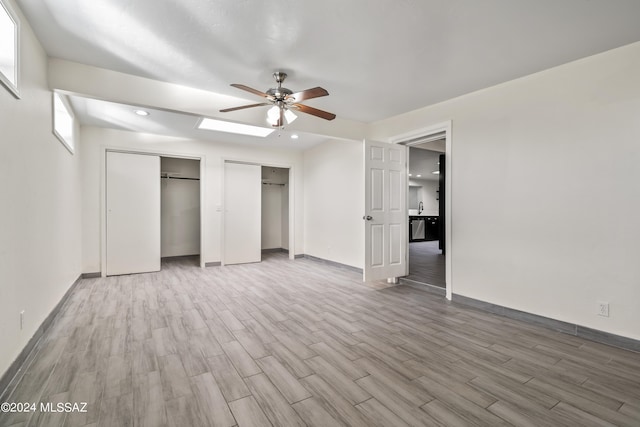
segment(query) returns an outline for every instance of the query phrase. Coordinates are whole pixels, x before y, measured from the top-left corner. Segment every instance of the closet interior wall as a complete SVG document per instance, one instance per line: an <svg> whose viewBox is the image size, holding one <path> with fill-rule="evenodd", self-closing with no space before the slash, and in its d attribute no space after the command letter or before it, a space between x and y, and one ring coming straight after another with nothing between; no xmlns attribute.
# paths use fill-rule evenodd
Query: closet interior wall
<svg viewBox="0 0 640 427"><path fill-rule="evenodd" d="M269 250L280 249L288 252L289 236L289 169L263 166L262 169L262 201L261 205L262 213L262 250Z"/></svg>
<svg viewBox="0 0 640 427"><path fill-rule="evenodd" d="M171 257L200 255L200 160L161 157L161 254L162 258Z"/></svg>

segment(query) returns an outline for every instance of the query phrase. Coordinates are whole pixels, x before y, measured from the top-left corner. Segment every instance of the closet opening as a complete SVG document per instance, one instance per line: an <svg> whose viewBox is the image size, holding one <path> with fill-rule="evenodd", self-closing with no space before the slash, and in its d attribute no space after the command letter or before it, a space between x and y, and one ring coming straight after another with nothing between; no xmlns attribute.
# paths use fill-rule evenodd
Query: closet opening
<svg viewBox="0 0 640 427"><path fill-rule="evenodd" d="M102 246L102 276L109 276L160 271L163 264L177 257L191 257L195 266L205 267L202 258L202 191L200 179L205 172L201 168L201 159L174 157L155 152L129 151L114 150L106 148L104 152L104 177L102 191L104 199L101 236Z"/></svg>
<svg viewBox="0 0 640 427"><path fill-rule="evenodd" d="M262 180L261 225L261 249L262 253L275 252L283 252L288 254L289 250L289 168L284 168L262 166Z"/></svg>
<svg viewBox="0 0 640 427"><path fill-rule="evenodd" d="M193 260L193 266L201 266L201 221L200 214L201 210L200 179L200 160L166 157L161 157L161 171L160 175L161 185L161 254L162 266L178 259L184 264L185 259Z"/></svg>
<svg viewBox="0 0 640 427"><path fill-rule="evenodd" d="M292 213L293 197L292 186L294 185L291 167L274 166L225 160L224 167L224 213L221 231L223 238L222 265L228 265L260 262L269 253L278 252L289 253L289 260L294 258L290 252L294 234Z"/></svg>

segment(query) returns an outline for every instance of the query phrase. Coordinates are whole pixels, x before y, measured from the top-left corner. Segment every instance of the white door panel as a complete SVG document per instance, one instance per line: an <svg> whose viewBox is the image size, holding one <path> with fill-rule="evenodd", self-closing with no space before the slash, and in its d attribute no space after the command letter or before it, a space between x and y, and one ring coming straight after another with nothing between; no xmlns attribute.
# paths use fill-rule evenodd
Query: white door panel
<svg viewBox="0 0 640 427"><path fill-rule="evenodd" d="M160 237L160 158L156 156L126 153L106 152L106 275L114 275L160 271Z"/></svg>
<svg viewBox="0 0 640 427"><path fill-rule="evenodd" d="M406 248L407 244L407 222L408 216L406 206L406 165L407 147L400 145L365 141L364 145L365 157L365 257L364 280L369 281L403 276L407 274Z"/></svg>
<svg viewBox="0 0 640 427"><path fill-rule="evenodd" d="M225 199L224 206L225 210L224 225L224 265L233 264L261 262L261 217L262 173L261 166L257 165L225 162L225 189L224 195Z"/></svg>

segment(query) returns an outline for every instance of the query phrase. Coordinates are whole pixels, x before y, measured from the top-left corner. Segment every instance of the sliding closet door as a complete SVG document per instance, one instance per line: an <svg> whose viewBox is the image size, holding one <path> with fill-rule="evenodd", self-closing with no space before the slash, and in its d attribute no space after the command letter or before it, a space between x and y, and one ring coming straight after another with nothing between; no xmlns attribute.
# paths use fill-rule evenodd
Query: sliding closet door
<svg viewBox="0 0 640 427"><path fill-rule="evenodd" d="M262 177L261 166L226 162L225 167L225 190L224 245L224 264L235 264L257 262L261 262L261 175Z"/></svg>
<svg viewBox="0 0 640 427"><path fill-rule="evenodd" d="M156 156L126 153L107 152L106 163L106 275L115 275L159 271L161 243L160 238L160 158Z"/></svg>

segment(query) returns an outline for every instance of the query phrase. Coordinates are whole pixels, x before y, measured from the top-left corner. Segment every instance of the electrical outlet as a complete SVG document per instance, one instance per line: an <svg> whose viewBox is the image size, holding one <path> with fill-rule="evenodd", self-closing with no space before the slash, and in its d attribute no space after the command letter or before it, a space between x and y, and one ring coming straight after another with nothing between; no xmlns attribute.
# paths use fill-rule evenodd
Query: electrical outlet
<svg viewBox="0 0 640 427"><path fill-rule="evenodd" d="M23 328L24 322L24 316L25 312L23 309L20 313L20 330L24 329Z"/></svg>
<svg viewBox="0 0 640 427"><path fill-rule="evenodd" d="M605 317L609 317L609 303L607 302L598 302L597 311L597 315Z"/></svg>

